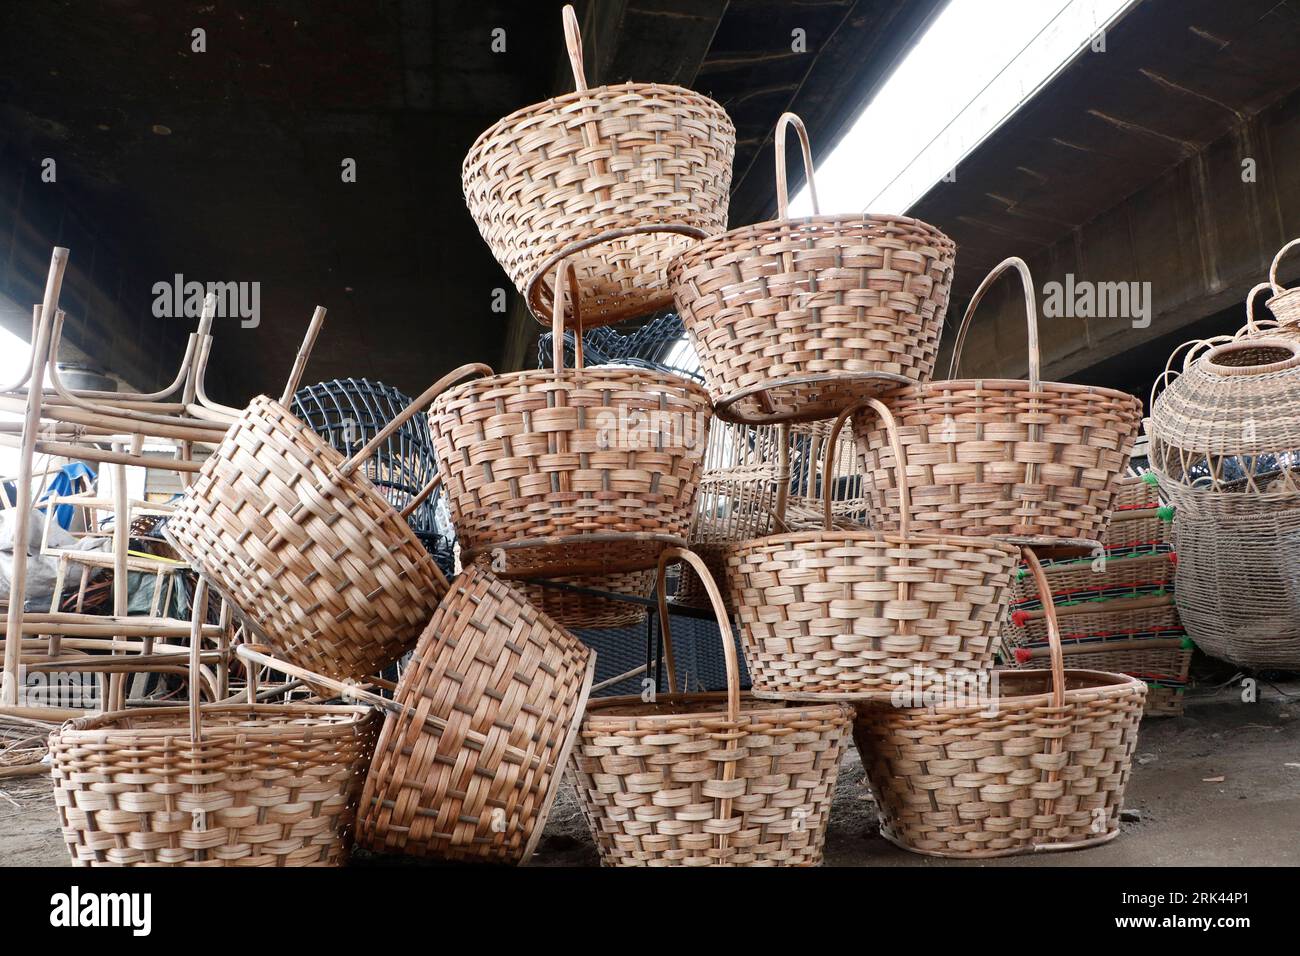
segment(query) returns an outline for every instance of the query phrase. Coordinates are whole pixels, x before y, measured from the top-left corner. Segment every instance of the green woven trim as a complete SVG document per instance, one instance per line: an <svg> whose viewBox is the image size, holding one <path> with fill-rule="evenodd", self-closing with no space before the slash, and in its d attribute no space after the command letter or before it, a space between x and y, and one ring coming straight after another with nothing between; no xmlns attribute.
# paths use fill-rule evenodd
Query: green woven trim
<svg viewBox="0 0 1300 956"><path fill-rule="evenodd" d="M1158 486L1158 479L1155 473L1151 471L1147 471L1142 474L1142 481L1151 486Z"/></svg>

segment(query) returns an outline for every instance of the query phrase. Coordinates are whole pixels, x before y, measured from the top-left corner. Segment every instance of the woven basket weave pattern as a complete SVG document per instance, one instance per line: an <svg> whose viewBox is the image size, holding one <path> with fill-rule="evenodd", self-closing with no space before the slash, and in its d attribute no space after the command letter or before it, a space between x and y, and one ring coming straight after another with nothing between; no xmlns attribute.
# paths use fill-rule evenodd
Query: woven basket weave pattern
<svg viewBox="0 0 1300 956"><path fill-rule="evenodd" d="M433 560L405 522L363 474L340 475L343 457L277 402L261 395L253 400L206 463L168 521L167 532L175 544L253 624L264 641L286 659L327 677L362 679L393 663L412 646L444 590Z"/></svg>
<svg viewBox="0 0 1300 956"><path fill-rule="evenodd" d="M519 862L526 860L545 823L592 680L594 655L578 640L528 604L519 590L476 567L462 573L426 628L399 683L394 698L402 712L387 715L362 799L357 839L369 849L438 859Z"/></svg>
<svg viewBox="0 0 1300 956"><path fill-rule="evenodd" d="M645 621L648 612L645 606L620 600L522 581L515 583L529 603L562 626L568 628L613 628L626 627ZM626 572L616 572L606 575L559 575L548 579L559 584L647 599L654 587L654 572L650 570Z"/></svg>
<svg viewBox="0 0 1300 956"><path fill-rule="evenodd" d="M74 866L283 866L338 865L346 860L359 796L379 725L378 716L361 708L294 705L225 705L203 708L204 738L196 747L189 738L188 711L180 707L114 713L78 721L52 733L50 740L55 803Z"/></svg>

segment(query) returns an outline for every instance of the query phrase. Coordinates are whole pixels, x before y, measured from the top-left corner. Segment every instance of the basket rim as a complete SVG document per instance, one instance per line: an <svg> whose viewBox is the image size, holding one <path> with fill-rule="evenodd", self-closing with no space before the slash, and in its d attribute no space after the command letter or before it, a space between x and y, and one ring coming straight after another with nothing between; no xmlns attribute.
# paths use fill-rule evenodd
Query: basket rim
<svg viewBox="0 0 1300 956"><path fill-rule="evenodd" d="M1100 691L1115 694L1126 691L1145 692L1146 684L1132 675L1081 668L1064 668L1065 678L1101 679L1101 683L1086 688L1066 688L1063 706L1067 707L1081 695L1094 694ZM878 701L863 701L862 705L869 708L875 714L893 712L902 716L961 717L987 713L989 704L955 705L928 705L913 707L884 706ZM1052 703L1053 693L1049 690L1042 693L1022 695L999 695L996 702L1000 708L1004 703L1012 703L1019 708L1026 707L1056 709ZM1024 675L1038 673L1046 675L1050 684L1051 672L1049 668L1026 668L1000 667L990 669L989 674Z"/></svg>
<svg viewBox="0 0 1300 956"><path fill-rule="evenodd" d="M696 91L675 84L628 81L620 84L607 84L591 87L581 91L575 90L518 108L495 122L476 137L462 162L462 183L467 185L471 158L492 139L519 120L539 115L549 111L559 112L563 107L586 98L604 99L620 97L632 92L645 92L664 91L695 99L717 113L731 129L734 137L734 124L726 110L715 100Z"/></svg>
<svg viewBox="0 0 1300 956"><path fill-rule="evenodd" d="M199 746L205 746L214 738L233 736L278 737L290 732L299 737L308 726L313 735L351 735L360 724L377 713L373 708L361 705L291 703L287 704L233 702L200 705L201 715L232 713L274 716L295 715L300 718L352 716L351 720L332 720L309 724L277 722L273 724L228 726L203 724ZM69 720L51 732L51 738L81 742L89 742L126 734L146 739L189 738L189 708L185 706L121 709ZM146 727L133 728L119 725L119 721L153 717L176 718L176 726Z"/></svg>
<svg viewBox="0 0 1300 956"><path fill-rule="evenodd" d="M678 692L655 694L654 703L689 705L698 703L721 704L721 709L695 712L690 711L668 714L618 715L597 713L609 707L636 705L651 706L639 695L625 695L589 699L581 720L584 730L593 720L628 725L647 721L666 724L694 718L708 719L715 718L719 724L731 724L726 713L727 691L709 691L705 692ZM737 721L744 724L751 718L767 718L775 714L794 720L842 716L851 721L853 717L852 709L843 702L811 703L796 707L767 706L745 710L744 703L749 702L771 705L776 702L762 700L749 691L740 691L741 706Z"/></svg>
<svg viewBox="0 0 1300 956"><path fill-rule="evenodd" d="M927 383L913 384L890 393L881 400L897 403L912 401L924 401L931 397L932 392L955 388L971 388L995 391L1010 391L1031 392L1031 383L1025 379L973 378L961 379L933 380ZM1103 398L1122 399L1133 405L1138 416L1134 423L1141 426L1141 414L1144 408L1142 400L1136 395L1108 387L1064 382L1041 381L1037 392Z"/></svg>
<svg viewBox="0 0 1300 956"><path fill-rule="evenodd" d="M983 536L933 535L922 532L912 533L905 537L895 532L883 532L870 529L857 529L849 530L835 529L830 531L812 530L776 533L724 544L728 553L746 550L756 550L769 544L798 543L828 539L846 542L858 540L864 543L892 546L899 545L918 548L942 544L968 551L977 550L994 550L1002 553L1018 563L1022 547L1004 540Z"/></svg>
<svg viewBox="0 0 1300 956"><path fill-rule="evenodd" d="M558 373L551 369L526 369L465 381L442 392L431 402L430 411L444 406L463 393L488 390L520 384L535 384L550 385L563 382L581 386L583 378L593 378L604 381L617 381L622 378L629 389L634 391L650 384L677 388L712 411L712 404L705 386L694 379L671 372L622 366L594 366L581 369L564 368Z"/></svg>

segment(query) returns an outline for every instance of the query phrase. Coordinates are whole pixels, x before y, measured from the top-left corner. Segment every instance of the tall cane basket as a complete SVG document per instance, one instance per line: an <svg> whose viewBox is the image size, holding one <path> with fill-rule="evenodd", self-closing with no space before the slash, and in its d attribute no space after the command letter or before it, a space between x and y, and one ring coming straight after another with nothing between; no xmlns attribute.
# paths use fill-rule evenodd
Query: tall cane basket
<svg viewBox="0 0 1300 956"><path fill-rule="evenodd" d="M279 402L262 395L253 400L206 462L167 523L166 533L177 548L239 612L260 640L285 659L326 677L360 680L389 666L410 649L448 585L443 574L404 518L376 487L363 469L370 455L443 389L467 375L492 372L486 365L465 365L436 382L348 460L286 408L292 392ZM407 505L407 511L419 504L442 477L438 476Z"/></svg>
<svg viewBox="0 0 1300 956"><path fill-rule="evenodd" d="M906 461L889 408L873 398L843 411L828 434L822 478L825 530L770 535L737 544L729 551L727 576L740 623L743 646L756 697L802 700L889 698L898 690L925 694L959 676L972 679L992 665L997 639L1020 549L1004 542L966 537L914 536L904 507L901 529L895 535L865 530L833 531L831 494L839 433L850 414L867 405L881 417L894 445L895 461ZM899 483L905 506L908 493L905 477Z"/></svg>
<svg viewBox="0 0 1300 956"><path fill-rule="evenodd" d="M707 584L722 635L729 687L725 693L659 695L649 703L636 696L594 700L588 704L569 768L604 866L809 866L819 864L840 760L851 722L851 711L841 703L788 707L754 700L739 691L739 666L721 596L703 563L691 552L673 549L661 556L659 570L660 613L669 685L676 687L663 574L669 561L682 560Z"/></svg>
<svg viewBox="0 0 1300 956"><path fill-rule="evenodd" d="M999 275L1014 267L1023 281L1029 343L1029 380L947 380L912 386L891 393L884 399L898 421L910 484L911 528L917 532L998 537L1018 544L1096 548L1105 530L1117 478L1123 473L1141 423L1142 403L1137 397L1111 389L1042 381L1033 280L1024 261L1012 256L995 267L977 288L965 313L954 348L950 376L956 373L967 328L983 295ZM891 532L899 529L899 478L885 430L864 418L854 429L865 460L872 527Z"/></svg>
<svg viewBox="0 0 1300 956"><path fill-rule="evenodd" d="M834 216L818 215L808 135L797 115L782 114L775 133L778 220L734 229L685 251L670 268L674 301L697 351L719 418L751 424L826 419L856 401L894 386L926 380L933 369L953 271L955 244L939 230L913 218L857 214ZM788 219L788 193L785 171L785 132L791 123L799 134L815 215L801 219Z"/></svg>
<svg viewBox="0 0 1300 956"><path fill-rule="evenodd" d="M485 131L472 146L461 169L467 207L490 248L540 321L550 321L554 295L550 274L561 261L575 261L582 282L581 308L589 327L647 315L672 303L666 273L670 260L702 238L725 230L736 130L722 107L708 98L679 86L633 83L588 88L584 73L581 38L572 6L563 11L567 46L577 91L514 112Z"/></svg>
<svg viewBox="0 0 1300 956"><path fill-rule="evenodd" d="M1120 812L1137 742L1137 732L1147 688L1141 681L1125 675L1065 669L1056 625L1051 617L1051 670L996 671L996 689L989 700L907 708L878 703L860 704L854 734L882 819L881 835L905 849L931 856L980 859L1044 851L1077 849L1107 842L1119 835ZM1035 555L1026 550L1026 559L1036 575L1042 575Z"/></svg>
<svg viewBox="0 0 1300 956"><path fill-rule="evenodd" d="M150 708L113 712L68 722L49 736L55 804L74 866L326 866L344 863L350 848L357 804L379 727L378 717L368 708L351 706L228 704L199 706L201 628L207 607L205 582L200 578L193 598L188 707Z"/></svg>

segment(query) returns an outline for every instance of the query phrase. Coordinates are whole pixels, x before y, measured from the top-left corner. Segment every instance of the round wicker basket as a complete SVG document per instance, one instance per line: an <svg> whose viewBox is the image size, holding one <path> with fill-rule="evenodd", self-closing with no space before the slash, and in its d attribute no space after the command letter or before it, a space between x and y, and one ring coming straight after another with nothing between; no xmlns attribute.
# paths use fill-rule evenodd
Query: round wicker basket
<svg viewBox="0 0 1300 956"><path fill-rule="evenodd" d="M494 572L513 579L653 569L664 547L684 545L690 525L712 410L703 387L683 377L650 369L611 367L583 368L580 348L574 369L563 369L563 292L554 317L554 369L523 371L467 382L437 397L429 418L453 520L466 563L489 554ZM558 286L575 288L575 269L562 265L569 278Z"/></svg>
<svg viewBox="0 0 1300 956"><path fill-rule="evenodd" d="M342 679L362 679L392 664L411 648L448 584L433 559L406 522L365 473L364 466L374 450L448 385L466 376L492 372L486 365L465 365L439 380L347 460L278 401L259 395L228 430L221 445L209 457L168 521L164 532L176 547L238 612L254 633L280 656L317 674ZM406 509L417 506L442 477L437 475Z"/></svg>
<svg viewBox="0 0 1300 956"><path fill-rule="evenodd" d="M746 661L757 697L802 700L889 700L901 690L926 694L959 678L974 678L993 664L997 636L1020 555L1017 546L987 539L914 535L909 527L906 478L899 483L904 505L901 528L896 535L864 530L832 531L831 494L837 438L848 416L861 406L849 406L836 421L827 440L822 479L825 530L772 535L736 544L729 551L727 577L739 618ZM880 415L893 444L896 461L906 461L889 408L873 398L863 401Z"/></svg>
<svg viewBox="0 0 1300 956"><path fill-rule="evenodd" d="M359 796L380 723L370 708L347 706L228 704L199 706L199 658L207 589L201 578L195 589L190 658L189 705L113 712L66 722L49 739L54 799L74 866L325 866L342 864L348 855Z"/></svg>
<svg viewBox="0 0 1300 956"><path fill-rule="evenodd" d="M719 418L751 424L831 418L859 398L877 395L893 386L927 380L933 369L953 271L955 244L939 230L913 218L857 214L789 219L784 148L786 125L793 125L798 133L816 211L812 164L806 131L796 115L782 114L775 133L778 219L736 229L706 240L679 256L670 269L674 301L699 356Z"/></svg>
<svg viewBox="0 0 1300 956"><path fill-rule="evenodd" d="M1281 261L1290 250L1300 246L1300 237L1285 244L1276 254L1270 265L1269 276L1269 285L1275 295L1265 302L1280 324L1293 332L1300 330L1300 288L1288 289L1280 285L1277 277L1278 267Z"/></svg>
<svg viewBox="0 0 1300 956"><path fill-rule="evenodd" d="M572 6L564 6L565 36L577 91L513 112L480 135L463 161L462 182L468 208L490 248L540 321L550 322L554 293L550 274L561 261L574 261L582 281L581 307L589 328L647 315L672 303L666 274L669 262L702 238L725 230L736 130L722 107L708 98L678 86L634 83L588 88L584 74L581 38Z"/></svg>
<svg viewBox="0 0 1300 956"><path fill-rule="evenodd" d="M680 559L705 581L722 634L729 688L722 694L661 694L647 702L638 697L610 698L589 702L569 768L603 862L606 866L810 866L819 864L839 766L852 717L849 707L836 703L790 707L754 700L739 691L739 666L721 597L704 564L691 552L673 549L660 557L658 591L669 687L676 687L664 578L667 563Z"/></svg>
<svg viewBox="0 0 1300 956"><path fill-rule="evenodd" d="M911 528L916 532L996 537L1019 544L1098 548L1111 507L1116 481L1123 473L1141 423L1142 403L1136 396L1105 388L1042 381L1033 280L1025 263L1014 256L997 265L977 288L963 318L953 354L950 376L956 374L965 336L976 307L996 277L1013 267L1023 279L1029 343L1029 380L948 380L913 386L890 393L884 398L899 423L911 489ZM873 422L860 422L854 430L865 459L872 526L883 531L899 530L899 491L887 433Z"/></svg>
<svg viewBox="0 0 1300 956"><path fill-rule="evenodd" d="M1051 670L998 670L991 700L908 707L877 703L859 705L854 734L882 819L881 835L905 849L930 856L979 859L1044 851L1077 849L1107 842L1120 834L1120 816L1147 689L1143 682L1125 675L1081 670L1065 670L1057 628L1051 616ZM1035 555L1026 550L1026 559L1036 575L1042 575Z"/></svg>

